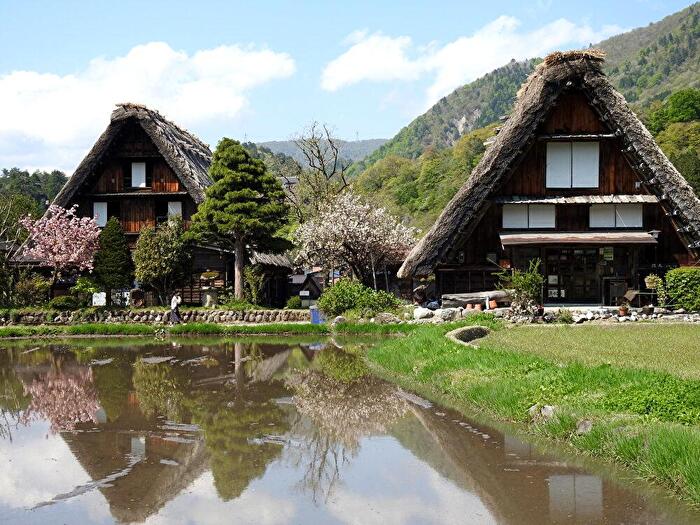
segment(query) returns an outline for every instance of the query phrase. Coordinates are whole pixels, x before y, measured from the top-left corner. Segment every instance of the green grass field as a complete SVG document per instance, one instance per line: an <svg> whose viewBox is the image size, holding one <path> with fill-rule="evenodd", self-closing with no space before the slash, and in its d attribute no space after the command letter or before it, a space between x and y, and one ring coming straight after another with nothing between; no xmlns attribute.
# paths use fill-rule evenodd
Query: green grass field
<svg viewBox="0 0 700 525"><path fill-rule="evenodd" d="M700 379L700 325L684 324L638 324L619 325L582 325L521 326L494 332L479 344L485 348L504 349L535 354L558 363L578 361L587 365L609 364L615 366L637 368L668 372L683 378Z"/></svg>
<svg viewBox="0 0 700 525"><path fill-rule="evenodd" d="M692 331L683 330L678 326L630 326L616 332L592 326L581 331L578 327L498 328L475 348L451 342L443 336L452 327L425 325L403 337L385 340L369 351L368 358L381 374L410 389L417 390L424 395L445 399L467 411L479 411L494 418L511 422L531 432L568 443L580 451L625 465L638 475L667 487L679 496L695 505L700 505L700 381L690 365L692 348L676 352L679 363L670 363L669 344L695 344ZM547 422L531 423L527 408L536 404L555 405L557 417ZM593 431L584 435L576 435L577 422L589 418L593 423ZM642 344L642 340L656 343Z"/></svg>

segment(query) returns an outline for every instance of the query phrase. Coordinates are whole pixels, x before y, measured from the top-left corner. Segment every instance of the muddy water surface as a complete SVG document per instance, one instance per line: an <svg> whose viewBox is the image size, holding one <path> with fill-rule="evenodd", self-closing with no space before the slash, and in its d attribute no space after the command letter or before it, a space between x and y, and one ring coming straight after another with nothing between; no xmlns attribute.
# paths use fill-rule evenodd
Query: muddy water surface
<svg viewBox="0 0 700 525"><path fill-rule="evenodd" d="M700 523L700 516L651 494L578 467L556 455L543 455L521 440L432 405L368 375L355 353L371 342L270 339L151 341L87 340L48 345L25 342L0 348L0 523L198 523L304 524L343 523L369 524L478 523L542 524L547 523Z"/></svg>

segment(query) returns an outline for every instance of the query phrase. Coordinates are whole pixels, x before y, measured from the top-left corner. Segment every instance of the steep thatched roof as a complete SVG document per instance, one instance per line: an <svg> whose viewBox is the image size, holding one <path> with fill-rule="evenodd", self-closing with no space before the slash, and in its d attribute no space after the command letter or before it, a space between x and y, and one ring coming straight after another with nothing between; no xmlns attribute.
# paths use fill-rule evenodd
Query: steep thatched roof
<svg viewBox="0 0 700 525"><path fill-rule="evenodd" d="M165 160L178 177L195 201L199 204L204 198L205 189L212 183L207 171L211 161L212 154L209 147L192 134L166 119L158 112L138 104L124 103L118 105L112 113L110 123L57 196L53 203L66 208L72 198L85 181L94 171L121 130L130 122L137 122L149 137Z"/></svg>
<svg viewBox="0 0 700 525"><path fill-rule="evenodd" d="M600 117L622 139L627 157L650 191L658 197L675 222L686 231L681 234L689 246L700 249L700 202L690 186L664 155L649 132L627 105L622 95L615 90L602 71L603 54L597 50L558 52L548 55L520 89L513 112L467 181L446 207L434 225L409 254L398 273L399 278L430 274L444 258L458 236L469 236L489 206L489 195L506 181L514 165L536 138L537 127L545 120L553 104L562 92L571 89L579 89L585 94Z"/></svg>

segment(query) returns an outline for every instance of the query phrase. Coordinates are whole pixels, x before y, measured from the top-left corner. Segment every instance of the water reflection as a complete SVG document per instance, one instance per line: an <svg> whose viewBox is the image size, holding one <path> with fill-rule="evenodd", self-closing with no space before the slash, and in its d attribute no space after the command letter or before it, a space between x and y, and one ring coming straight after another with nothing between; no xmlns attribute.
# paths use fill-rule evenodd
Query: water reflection
<svg viewBox="0 0 700 525"><path fill-rule="evenodd" d="M586 523L611 522L683 523L698 518L673 505L664 504L553 457L540 455L527 444L515 438L465 420L445 409L416 405L389 385L370 375L360 355L362 343L274 340L252 340L130 344L108 341L46 346L15 346L0 350L0 462L7 467L0 470L0 522L141 523L219 523L235 516L240 523Z"/></svg>

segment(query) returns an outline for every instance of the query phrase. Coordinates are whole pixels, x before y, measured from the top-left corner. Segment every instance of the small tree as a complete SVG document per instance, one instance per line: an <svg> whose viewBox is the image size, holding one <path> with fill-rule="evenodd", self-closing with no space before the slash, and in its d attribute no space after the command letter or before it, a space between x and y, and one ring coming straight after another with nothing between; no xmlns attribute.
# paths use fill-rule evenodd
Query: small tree
<svg viewBox="0 0 700 525"><path fill-rule="evenodd" d="M175 217L157 228L147 227L142 230L137 241L133 256L135 267L135 276L138 281L154 288L161 303L165 304L167 299L183 276L188 260L188 253L182 221L179 217Z"/></svg>
<svg viewBox="0 0 700 525"><path fill-rule="evenodd" d="M283 189L277 178L267 172L263 162L252 157L239 142L224 137L218 144L209 171L213 184L206 190L206 198L192 218L191 235L194 239L206 241L233 250L235 254L234 294L236 299L244 299L243 271L246 259L246 247L278 251L281 246L276 244L275 233L288 222L288 210Z"/></svg>
<svg viewBox="0 0 700 525"><path fill-rule="evenodd" d="M29 216L23 218L20 222L28 230L28 240L23 253L26 258L36 260L41 264L52 268L52 286L61 273L69 269L81 271L92 269L94 255L98 247L98 239L100 231L94 219L89 217L78 217L76 213L77 205L67 209L52 204L43 217L35 221Z"/></svg>
<svg viewBox="0 0 700 525"><path fill-rule="evenodd" d="M344 265L348 267L368 286L376 287L375 273L382 265L401 262L415 241L415 230L401 224L383 208L364 202L362 198L347 191L322 207L318 215L298 228L294 237L301 247L297 258L302 264L319 265L327 269L337 268Z"/></svg>
<svg viewBox="0 0 700 525"><path fill-rule="evenodd" d="M94 259L94 274L96 283L106 291L107 306L111 306L111 294L112 290L130 286L132 279L134 267L126 237L117 218L113 217L108 220L99 237L99 247Z"/></svg>
<svg viewBox="0 0 700 525"><path fill-rule="evenodd" d="M18 194L0 195L0 306L9 306L13 304L13 291L18 282L19 273L12 264L12 260L26 238L27 232L19 220L28 213L38 215L40 211L34 200L29 196Z"/></svg>

